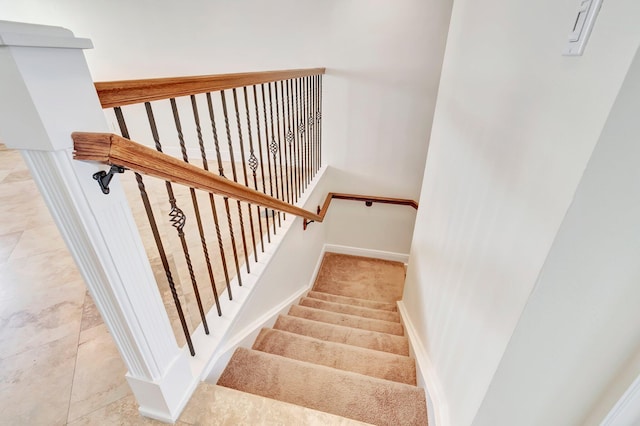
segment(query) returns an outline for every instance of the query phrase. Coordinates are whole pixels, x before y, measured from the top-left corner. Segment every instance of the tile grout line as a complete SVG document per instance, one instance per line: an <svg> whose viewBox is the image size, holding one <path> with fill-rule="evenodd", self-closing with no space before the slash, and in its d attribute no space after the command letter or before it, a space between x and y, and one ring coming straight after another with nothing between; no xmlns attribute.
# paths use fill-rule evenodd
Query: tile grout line
<svg viewBox="0 0 640 426"><path fill-rule="evenodd" d="M83 301L82 307L82 311L80 325L77 338L73 372L72 373L71 384L68 401L66 421L65 424L68 424L69 422L70 409L73 392L75 381L75 376L76 372L79 349L80 341L80 337L82 333L82 328L84 320L84 309L86 302L87 297L89 297L88 293L85 289L85 295Z"/></svg>

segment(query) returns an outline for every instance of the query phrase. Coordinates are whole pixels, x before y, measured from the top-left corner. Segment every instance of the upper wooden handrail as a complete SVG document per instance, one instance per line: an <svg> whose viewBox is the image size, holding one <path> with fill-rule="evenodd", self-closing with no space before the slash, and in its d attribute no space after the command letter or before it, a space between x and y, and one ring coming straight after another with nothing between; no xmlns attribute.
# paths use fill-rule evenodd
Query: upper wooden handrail
<svg viewBox="0 0 640 426"><path fill-rule="evenodd" d="M100 82L94 83L103 109L150 101L165 99L223 90L290 79L325 74L325 68L302 69L256 72L197 76L177 77Z"/></svg>

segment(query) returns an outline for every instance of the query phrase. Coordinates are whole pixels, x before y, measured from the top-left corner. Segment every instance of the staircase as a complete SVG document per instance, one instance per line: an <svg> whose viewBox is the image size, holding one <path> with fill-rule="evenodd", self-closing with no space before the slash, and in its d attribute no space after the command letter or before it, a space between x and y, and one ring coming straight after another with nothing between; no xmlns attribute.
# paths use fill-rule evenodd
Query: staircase
<svg viewBox="0 0 640 426"><path fill-rule="evenodd" d="M219 379L218 385L371 424L386 425L427 425L426 404L424 390L416 386L416 363L409 355L408 342L394 301L401 299L404 280L404 265L397 262L326 253L313 289L285 314L278 318L272 329L262 329L251 350L238 347Z"/></svg>

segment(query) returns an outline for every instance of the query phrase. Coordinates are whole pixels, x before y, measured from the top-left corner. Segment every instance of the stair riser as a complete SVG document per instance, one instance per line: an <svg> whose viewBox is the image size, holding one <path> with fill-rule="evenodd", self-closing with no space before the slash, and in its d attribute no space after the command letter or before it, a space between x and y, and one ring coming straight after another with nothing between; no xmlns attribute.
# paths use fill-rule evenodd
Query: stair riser
<svg viewBox="0 0 640 426"><path fill-rule="evenodd" d="M350 327L402 336L404 335L402 324L385 321L364 318L350 315L340 314L330 312L307 307L294 305L290 309L288 314L290 315L326 323Z"/></svg>
<svg viewBox="0 0 640 426"><path fill-rule="evenodd" d="M346 327L338 326L291 316L283 315L278 318L273 328L311 337L322 340L351 345L384 352L407 356L409 355L409 347L407 338L403 336L399 336Z"/></svg>
<svg viewBox="0 0 640 426"><path fill-rule="evenodd" d="M394 303L377 302L364 299L360 299L340 296L314 291L310 291L307 295L307 297L331 302L364 307L374 309L391 311L392 312L397 312L397 307Z"/></svg>
<svg viewBox="0 0 640 426"><path fill-rule="evenodd" d="M411 358L342 344L324 341L279 330L263 329L253 345L253 349L297 360L316 364L411 385L416 385L415 361Z"/></svg>
<svg viewBox="0 0 640 426"><path fill-rule="evenodd" d="M350 315L360 316L364 318L374 319L392 322L400 322L400 318L398 312L392 312L348 305L338 303L319 300L311 298L302 298L299 305L324 310L331 312L340 313Z"/></svg>

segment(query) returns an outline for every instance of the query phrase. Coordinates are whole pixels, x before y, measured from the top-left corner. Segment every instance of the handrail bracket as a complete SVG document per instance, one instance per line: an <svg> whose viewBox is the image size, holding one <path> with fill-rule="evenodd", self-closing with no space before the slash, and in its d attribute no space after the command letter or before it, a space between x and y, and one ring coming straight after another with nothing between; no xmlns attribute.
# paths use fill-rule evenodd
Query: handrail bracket
<svg viewBox="0 0 640 426"><path fill-rule="evenodd" d="M124 173L126 169L123 167L115 165L111 165L111 166L108 172L104 171L104 170L97 172L92 175L93 179L97 181L103 194L109 194L110 192L109 186L111 181L113 177L116 173Z"/></svg>

